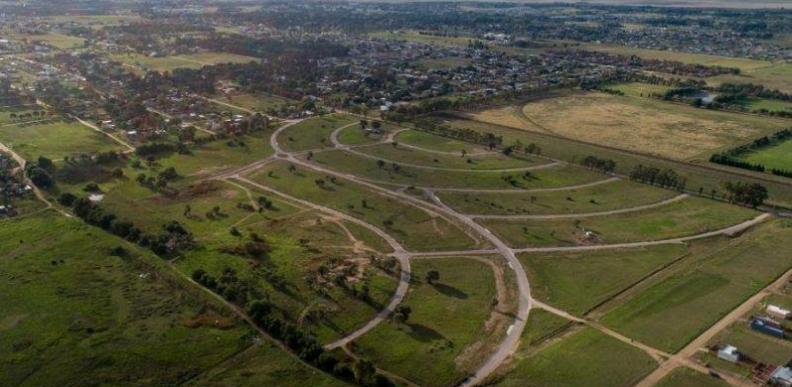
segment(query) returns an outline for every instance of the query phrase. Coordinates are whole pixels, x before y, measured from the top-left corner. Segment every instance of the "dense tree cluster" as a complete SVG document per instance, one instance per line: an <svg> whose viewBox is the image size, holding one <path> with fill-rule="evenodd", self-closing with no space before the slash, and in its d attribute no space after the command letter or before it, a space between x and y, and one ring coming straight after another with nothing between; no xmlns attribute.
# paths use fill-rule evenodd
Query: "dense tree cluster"
<svg viewBox="0 0 792 387"><path fill-rule="evenodd" d="M630 174L630 178L633 180L652 185L656 185L665 188L675 189L679 191L684 191L687 183L687 179L678 175L674 170L670 169L661 170L658 168L649 166L637 165Z"/></svg>

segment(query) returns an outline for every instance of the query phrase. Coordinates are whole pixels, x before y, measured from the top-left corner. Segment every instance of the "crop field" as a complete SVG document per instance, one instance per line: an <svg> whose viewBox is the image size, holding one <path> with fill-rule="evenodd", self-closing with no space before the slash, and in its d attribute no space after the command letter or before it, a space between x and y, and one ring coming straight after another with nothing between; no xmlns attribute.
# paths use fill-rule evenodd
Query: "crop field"
<svg viewBox="0 0 792 387"><path fill-rule="evenodd" d="M787 140L781 143L754 151L740 157L749 162L763 165L769 169L775 168L785 170L792 170L792 140Z"/></svg>
<svg viewBox="0 0 792 387"><path fill-rule="evenodd" d="M459 366L465 356L486 356L482 352L474 355L466 353L464 349L489 335L484 325L491 313L491 302L496 293L495 283L492 272L486 264L473 260L458 258L439 258L413 261L413 276L416 280L403 304L411 306L412 312L407 323L385 322L354 343L354 352L374 361L385 369L427 386L443 386L452 385L461 380L469 370ZM440 274L440 279L432 284L426 283L423 279L429 270L437 270Z"/></svg>
<svg viewBox="0 0 792 387"><path fill-rule="evenodd" d="M692 197L660 207L630 213L574 219L524 220L490 220L486 219L479 221L514 247L569 246L604 243L608 244L677 238L721 229L737 224L755 217L758 213L749 209ZM587 232L595 234L587 236Z"/></svg>
<svg viewBox="0 0 792 387"><path fill-rule="evenodd" d="M281 133L278 139L279 144L286 150L291 151L305 151L331 147L330 134L337 129L349 125L356 124L357 120L354 117L342 115L328 115L307 120L290 127Z"/></svg>
<svg viewBox="0 0 792 387"><path fill-rule="evenodd" d="M520 111L507 111L503 113L485 111L475 115L475 119L524 129L550 133L593 143L680 160L701 159L706 160L713 152L741 144L753 138L772 133L787 126L787 122L783 120L702 109L648 99L625 96L617 96L600 93L586 93L546 99L530 102ZM506 120L501 117L512 113L515 117Z"/></svg>
<svg viewBox="0 0 792 387"><path fill-rule="evenodd" d="M720 238L692 242L690 246L691 257L686 259L675 271L664 277L647 283L627 301L613 308L602 320L608 326L634 339L667 351L676 351L720 318L728 311L766 285L789 268L788 254L777 246L788 242L792 234L789 224L781 221L775 221L749 231L737 238L731 240Z"/></svg>
<svg viewBox="0 0 792 387"><path fill-rule="evenodd" d="M627 180L606 183L588 187L557 191L525 193L485 193L441 192L437 194L443 202L462 213L481 215L536 215L581 214L609 211L644 205L650 205L675 197L678 192L656 188L647 185L635 183Z"/></svg>
<svg viewBox="0 0 792 387"><path fill-rule="evenodd" d="M0 320L0 347L11 349L0 353L0 385L48 385L55 382L66 385L82 384L87 378L103 384L122 384L131 379L153 384L177 384L187 380L190 375L210 367L253 343L248 338L249 328L203 300L200 294L187 292L167 273L160 273L159 258L139 252L136 248L97 229L48 211L37 215L6 222L0 228L0 271L15 274L0 284L3 295L3 316ZM112 256L109 251L120 244L129 250L128 257ZM275 350L271 355L276 358L285 354Z"/></svg>
<svg viewBox="0 0 792 387"><path fill-rule="evenodd" d="M354 217L362 219L383 229L410 249L418 251L448 249L463 249L475 246L476 242L466 235L462 229L442 218L433 216L416 207L377 193L353 183L338 179L334 182L330 177L301 168L290 171L286 162L272 163L251 176L254 181L282 192L313 202L318 202Z"/></svg>
<svg viewBox="0 0 792 387"><path fill-rule="evenodd" d="M316 153L311 160L321 165L330 166L336 170L365 178L377 183L408 186L440 188L499 189L538 189L560 187L589 183L607 178L605 176L573 165L559 165L535 170L498 172L444 171L435 171L392 163L379 164L377 159L371 159L340 150L331 150L324 152Z"/></svg>
<svg viewBox="0 0 792 387"><path fill-rule="evenodd" d="M572 334L552 343L536 354L523 361L505 378L495 385L501 386L624 386L632 386L657 366L656 362L643 352L637 349L590 328L584 328Z"/></svg>
<svg viewBox="0 0 792 387"><path fill-rule="evenodd" d="M548 161L524 156L516 157L507 157L500 153L491 153L479 156L460 156L432 153L408 147L391 144L378 144L371 146L361 147L356 150L390 163L394 162L436 168L463 170L492 170L524 168L548 163Z"/></svg>
<svg viewBox="0 0 792 387"><path fill-rule="evenodd" d="M0 142L8 146L27 160L34 160L40 156L44 156L54 160L77 154L92 154L105 151L122 149L121 147L110 138L91 129L77 122L57 121L53 123L13 125L0 126Z"/></svg>
<svg viewBox="0 0 792 387"><path fill-rule="evenodd" d="M545 253L527 253L519 256L532 283L532 295L545 302L577 315L582 315L641 280L649 274L684 255L687 249L682 245L670 244L641 248L583 252Z"/></svg>

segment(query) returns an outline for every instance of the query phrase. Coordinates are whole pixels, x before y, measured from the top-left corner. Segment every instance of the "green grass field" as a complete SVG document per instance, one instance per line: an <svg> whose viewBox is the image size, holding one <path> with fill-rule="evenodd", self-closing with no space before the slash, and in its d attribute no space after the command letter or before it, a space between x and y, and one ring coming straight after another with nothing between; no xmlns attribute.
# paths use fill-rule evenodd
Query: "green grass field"
<svg viewBox="0 0 792 387"><path fill-rule="evenodd" d="M342 150L333 150L317 153L313 157L313 161L323 166L340 172L349 173L380 183L389 183L409 186L443 188L507 189L528 189L561 187L588 183L606 178L606 176L580 167L569 165L564 165L533 171L527 177L523 171L496 172L435 171L400 165L394 167L393 163L386 163L380 167L376 160L352 154ZM511 180L506 179L511 176Z"/></svg>
<svg viewBox="0 0 792 387"><path fill-rule="evenodd" d="M591 328L585 328L551 344L534 355L522 361L503 379L495 383L499 386L631 386L658 366L653 359L643 352Z"/></svg>
<svg viewBox="0 0 792 387"><path fill-rule="evenodd" d="M228 98L220 96L216 96L215 98L221 101L255 111L265 113L273 109L280 108L282 105L296 102L285 98L273 95L265 95L261 94L257 95L244 93L242 94L233 95Z"/></svg>
<svg viewBox="0 0 792 387"><path fill-rule="evenodd" d="M707 78L708 83L717 84L728 82L731 83L748 83L761 84L772 89L777 89L787 93L792 92L792 64L781 62L768 64L747 69L739 75L723 75Z"/></svg>
<svg viewBox="0 0 792 387"><path fill-rule="evenodd" d="M135 53L117 54L111 55L111 58L129 66L135 67L140 71L144 72L148 71L169 72L179 68L196 69L209 65L213 65L223 63L246 63L259 60L256 58L228 53L209 52L211 53L201 53L180 55L161 57L151 57Z"/></svg>
<svg viewBox="0 0 792 387"><path fill-rule="evenodd" d="M727 387L729 384L721 380L692 370L686 367L678 367L661 380L655 385L658 387Z"/></svg>
<svg viewBox="0 0 792 387"><path fill-rule="evenodd" d="M525 268L531 282L532 296L576 315L582 315L643 279L651 273L685 254L687 249L681 245L661 245L644 248L566 253L541 253L521 254L519 257Z"/></svg>
<svg viewBox="0 0 792 387"><path fill-rule="evenodd" d="M786 340L774 338L765 334L753 331L749 325L749 319L745 319L737 322L720 333L714 340L712 344L725 345L733 345L753 360L772 365L786 365L792 358L792 342Z"/></svg>
<svg viewBox="0 0 792 387"><path fill-rule="evenodd" d="M765 286L790 267L787 251L777 247L789 243L792 233L788 223L777 221L756 228L735 239L718 238L691 243L691 257L671 273L646 284L630 299L612 309L602 320L608 326L632 338L667 351L674 352L705 330L730 310Z"/></svg>
<svg viewBox="0 0 792 387"><path fill-rule="evenodd" d="M470 214L515 215L567 214L600 212L626 208L655 203L677 196L677 192L657 188L624 180L585 188L561 191L526 193L468 193L442 192L437 194L443 202L460 212Z"/></svg>
<svg viewBox="0 0 792 387"><path fill-rule="evenodd" d="M305 151L331 147L330 135L334 130L347 125L354 124L358 121L355 117L335 114L310 119L290 127L281 133L278 142L286 151Z"/></svg>
<svg viewBox="0 0 792 387"><path fill-rule="evenodd" d="M416 130L408 130L398 134L394 139L398 142L413 145L432 150L443 152L451 152L461 154L463 150L472 154L476 152L480 152L483 148L477 145L461 141L439 136Z"/></svg>
<svg viewBox="0 0 792 387"><path fill-rule="evenodd" d="M188 290L165 269L157 258L81 222L63 217L51 210L37 215L3 223L0 232L0 269L8 279L0 283L3 298L3 316L0 320L0 370L0 385L82 385L88 379L100 384L124 384L132 380L148 384L178 384L252 344L249 338L249 328L203 300L203 295L195 290ZM131 252L125 258L110 255L110 249L121 244ZM276 357L285 355L281 352L271 354Z"/></svg>
<svg viewBox="0 0 792 387"><path fill-rule="evenodd" d="M660 207L636 212L576 219L517 221L519 220L480 220L481 223L503 238L506 242L515 247L572 246L586 243L585 232L590 231L596 234L595 243L618 243L660 240L693 235L721 229L755 217L757 212L746 208L724 204L701 198L691 197Z"/></svg>
<svg viewBox="0 0 792 387"><path fill-rule="evenodd" d="M442 258L413 261L412 272L416 281L404 302L413 310L407 323L385 322L354 343L354 352L373 361L384 369L426 386L447 386L459 382L470 369L460 368L458 362L466 347L487 336L484 324L491 312L491 303L496 291L492 272L486 264L462 258ZM438 270L441 279L433 285L422 282L428 270ZM483 361L485 354L477 353L478 359Z"/></svg>
<svg viewBox="0 0 792 387"><path fill-rule="evenodd" d="M701 54L687 53L675 51L671 51L644 49L622 46L599 44L588 44L583 47L589 50L598 51L627 56L636 55L643 58L676 61L693 64L700 64L708 66L717 66L738 68L742 71L750 72L770 65L771 62L750 59Z"/></svg>
<svg viewBox="0 0 792 387"><path fill-rule="evenodd" d="M763 165L769 169L775 168L785 170L792 170L792 140L787 140L778 144L751 152L741 157L743 159L749 162Z"/></svg>
<svg viewBox="0 0 792 387"><path fill-rule="evenodd" d="M0 127L0 142L8 146L27 160L34 160L40 156L44 156L54 160L77 154L92 154L105 151L122 149L120 145L105 135L96 132L78 122L70 122L60 121L55 123L26 125L13 125Z"/></svg>
<svg viewBox="0 0 792 387"><path fill-rule="evenodd" d="M294 196L330 207L366 221L379 227L404 244L406 248L417 251L472 248L476 243L455 225L441 218L435 218L418 208L379 194L356 184L338 179L334 184L328 176L315 173L300 167L293 172L289 171L287 163L281 162L268 165L251 177L256 182ZM320 179L324 180L324 189L315 182Z"/></svg>
<svg viewBox="0 0 792 387"><path fill-rule="evenodd" d="M33 112L44 112L44 110L32 105L28 106L12 107L0 108L0 125L4 126L6 125L11 126L20 122L32 121L40 119L39 115L32 115ZM25 117L27 113L32 113L30 118ZM12 118L12 114L18 115L16 118ZM19 116L23 116L23 118L19 118Z"/></svg>
<svg viewBox="0 0 792 387"><path fill-rule="evenodd" d="M377 143L383 141L383 139L389 132L401 129L398 126L387 123L382 123L380 129L382 133L378 134L370 133L365 131L358 125L354 125L344 129L338 134L338 141L345 145L360 145Z"/></svg>
<svg viewBox="0 0 792 387"><path fill-rule="evenodd" d="M607 88L623 92L626 96L637 97L650 97L655 94L662 95L671 88L668 86L635 82L631 83L621 84L610 86Z"/></svg>
<svg viewBox="0 0 792 387"><path fill-rule="evenodd" d="M397 145L389 144L382 144L358 148L357 151L371 155L389 163L396 162L432 167L465 170L489 170L506 169L528 167L546 163L547 161L525 156L509 157L499 153L495 153L478 156L458 156L433 153Z"/></svg>
<svg viewBox="0 0 792 387"><path fill-rule="evenodd" d="M14 36L18 39L26 39L32 41L41 41L57 49L64 50L79 48L82 48L85 40L83 38L57 33L48 33L44 34L24 34Z"/></svg>

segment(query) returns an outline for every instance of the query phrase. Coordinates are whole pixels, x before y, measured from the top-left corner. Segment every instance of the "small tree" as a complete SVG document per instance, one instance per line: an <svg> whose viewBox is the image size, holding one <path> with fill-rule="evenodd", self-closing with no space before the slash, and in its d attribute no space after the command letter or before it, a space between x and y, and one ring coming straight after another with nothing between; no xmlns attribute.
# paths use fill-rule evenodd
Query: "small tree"
<svg viewBox="0 0 792 387"><path fill-rule="evenodd" d="M401 304L396 307L394 314L394 318L397 322L402 323L406 323L409 319L409 317L412 311L409 305Z"/></svg>
<svg viewBox="0 0 792 387"><path fill-rule="evenodd" d="M431 270L426 273L426 282L432 285L434 281L439 281L440 277L440 273L436 270Z"/></svg>

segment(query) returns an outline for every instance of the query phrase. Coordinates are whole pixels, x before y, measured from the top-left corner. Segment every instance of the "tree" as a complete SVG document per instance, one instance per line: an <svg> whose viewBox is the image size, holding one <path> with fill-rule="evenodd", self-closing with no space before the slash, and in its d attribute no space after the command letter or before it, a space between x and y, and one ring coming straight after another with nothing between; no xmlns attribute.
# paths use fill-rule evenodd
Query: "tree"
<svg viewBox="0 0 792 387"><path fill-rule="evenodd" d="M397 322L401 323L405 323L407 322L412 311L409 305L401 304L395 308L394 314L394 318Z"/></svg>
<svg viewBox="0 0 792 387"><path fill-rule="evenodd" d="M433 284L434 281L438 281L440 278L440 273L436 270L431 270L426 273L426 279L427 283L432 284Z"/></svg>

